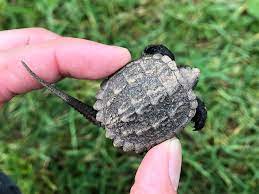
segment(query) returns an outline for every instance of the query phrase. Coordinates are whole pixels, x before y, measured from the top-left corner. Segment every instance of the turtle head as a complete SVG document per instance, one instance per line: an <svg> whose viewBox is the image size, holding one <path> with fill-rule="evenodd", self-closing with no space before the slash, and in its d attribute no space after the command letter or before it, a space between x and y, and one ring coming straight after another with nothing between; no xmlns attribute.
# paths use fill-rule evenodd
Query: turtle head
<svg viewBox="0 0 259 194"><path fill-rule="evenodd" d="M184 66L183 66L179 68L179 70L182 76L186 81L187 79L188 84L190 89L195 87L198 81L199 76L200 74L200 70L197 68L192 68Z"/></svg>
<svg viewBox="0 0 259 194"><path fill-rule="evenodd" d="M166 47L163 45L151 45L147 46L144 50L143 55L149 55L158 54L158 53L160 54L169 56L171 59L175 61L175 57L173 53Z"/></svg>

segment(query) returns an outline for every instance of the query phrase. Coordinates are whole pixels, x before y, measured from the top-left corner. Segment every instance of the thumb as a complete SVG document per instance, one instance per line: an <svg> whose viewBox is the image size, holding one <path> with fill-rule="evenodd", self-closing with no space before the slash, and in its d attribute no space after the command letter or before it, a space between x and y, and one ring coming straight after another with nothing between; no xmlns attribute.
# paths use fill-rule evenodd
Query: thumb
<svg viewBox="0 0 259 194"><path fill-rule="evenodd" d="M177 138L173 138L162 143L156 146L149 151L144 158L136 174L135 182L131 189L131 194L176 194L179 182L181 167L182 157L181 146L180 142Z"/></svg>

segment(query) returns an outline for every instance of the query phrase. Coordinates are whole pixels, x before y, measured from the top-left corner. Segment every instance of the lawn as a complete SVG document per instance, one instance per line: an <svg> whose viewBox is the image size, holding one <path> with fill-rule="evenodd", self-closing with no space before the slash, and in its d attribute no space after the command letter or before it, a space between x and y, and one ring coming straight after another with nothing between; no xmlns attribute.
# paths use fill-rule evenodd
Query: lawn
<svg viewBox="0 0 259 194"><path fill-rule="evenodd" d="M208 118L205 129L200 132L193 132L191 127L187 127L180 137L183 148L183 160L181 180L179 190L180 194L208 193L213 194L254 194L259 193L259 34L259 6L256 0L236 0L232 1L216 0L181 0L177 1L165 0L111 0L107 1L95 0L30 0L0 0L0 30L37 26L46 28L62 35L84 38L108 44L112 44L126 47L131 51L133 58L138 57L145 46L152 43L161 43L166 45L175 53L177 62L201 69L201 75L197 88L197 93L206 103L208 110ZM134 175L143 155L126 154L119 152L105 136L104 130L91 124L79 114L64 104L58 99L45 90L40 90L16 97L0 110L0 169L12 176L19 184L24 194L58 194L80 194L84 193L117 194L128 193L134 179ZM99 87L99 81L81 81L70 79L66 79L56 84L60 88L90 104L95 102L94 96Z"/></svg>

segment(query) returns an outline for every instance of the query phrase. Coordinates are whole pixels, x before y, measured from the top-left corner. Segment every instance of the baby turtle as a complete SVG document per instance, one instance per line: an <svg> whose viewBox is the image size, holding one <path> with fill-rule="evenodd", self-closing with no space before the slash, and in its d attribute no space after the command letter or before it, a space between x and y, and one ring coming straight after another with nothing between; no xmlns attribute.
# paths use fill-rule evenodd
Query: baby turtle
<svg viewBox="0 0 259 194"><path fill-rule="evenodd" d="M194 94L193 89L196 86L200 72L199 69L182 66L177 67L173 53L163 45L150 45L144 49L142 56L137 60L130 62L115 73L102 82L101 87L96 96L96 101L93 108L59 90L50 84L40 78L23 62L22 63L31 75L40 83L71 106L78 111L95 124L106 129L106 137L114 140L113 143L115 147L122 147L124 151L134 151L138 153L142 152L164 141L173 137L191 121L193 121L195 130L199 130L203 128L205 124L207 113L204 103Z"/></svg>

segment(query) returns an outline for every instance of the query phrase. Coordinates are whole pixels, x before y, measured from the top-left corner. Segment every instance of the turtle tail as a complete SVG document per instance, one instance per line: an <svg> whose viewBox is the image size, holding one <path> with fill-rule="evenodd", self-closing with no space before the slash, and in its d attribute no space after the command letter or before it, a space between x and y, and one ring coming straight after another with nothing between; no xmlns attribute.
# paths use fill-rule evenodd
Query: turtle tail
<svg viewBox="0 0 259 194"><path fill-rule="evenodd" d="M55 84L49 84L49 83L42 79L29 68L27 64L23 61L21 61L23 65L32 77L36 80L43 86L47 88L51 93L59 97L60 98L69 105L84 116L86 118L94 124L98 126L101 126L100 122L97 121L96 118L97 111L95 110L90 106L73 97L58 89L53 85Z"/></svg>

